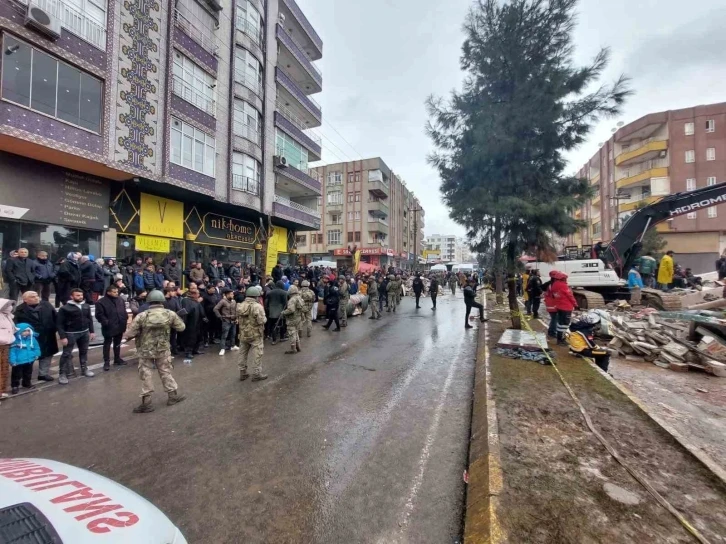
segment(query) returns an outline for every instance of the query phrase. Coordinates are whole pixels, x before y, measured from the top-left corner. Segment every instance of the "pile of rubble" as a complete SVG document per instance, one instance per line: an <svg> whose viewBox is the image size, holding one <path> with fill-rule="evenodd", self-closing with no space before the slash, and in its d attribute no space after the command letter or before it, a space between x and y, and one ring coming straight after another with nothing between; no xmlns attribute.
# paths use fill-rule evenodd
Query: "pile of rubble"
<svg viewBox="0 0 726 544"><path fill-rule="evenodd" d="M726 321L721 313L702 311L672 312L662 312L649 308L633 311L628 305L620 304L616 311L597 310L602 319L600 335L611 339L608 345L612 355L622 357L629 361L642 362L650 362L660 367L682 372L696 369L717 376L726 377ZM723 335L717 330L724 327Z"/></svg>

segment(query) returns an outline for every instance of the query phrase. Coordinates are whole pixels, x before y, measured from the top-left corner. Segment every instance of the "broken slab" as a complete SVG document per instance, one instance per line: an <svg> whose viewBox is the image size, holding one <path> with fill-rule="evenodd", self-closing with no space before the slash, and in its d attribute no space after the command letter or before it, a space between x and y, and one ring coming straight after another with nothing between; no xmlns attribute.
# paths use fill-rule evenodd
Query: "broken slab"
<svg viewBox="0 0 726 544"><path fill-rule="evenodd" d="M498 347L513 349L522 349L530 351L538 351L548 346L547 342L546 333L542 332L533 332L522 330L508 329L504 331L497 343Z"/></svg>

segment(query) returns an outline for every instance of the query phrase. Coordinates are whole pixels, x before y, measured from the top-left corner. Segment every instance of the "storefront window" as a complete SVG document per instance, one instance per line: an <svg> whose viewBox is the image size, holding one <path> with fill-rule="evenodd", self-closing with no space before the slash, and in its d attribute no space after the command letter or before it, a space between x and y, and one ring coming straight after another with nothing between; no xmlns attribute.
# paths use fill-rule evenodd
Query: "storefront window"
<svg viewBox="0 0 726 544"><path fill-rule="evenodd" d="M187 256L187 264L192 261L201 262L205 268L214 259L223 263L226 269L231 264L238 261L249 266L255 264L255 251L252 249L232 248L199 244L193 243L190 247Z"/></svg>
<svg viewBox="0 0 726 544"><path fill-rule="evenodd" d="M8 221L0 221L0 248L2 248L2 258L6 259L11 251L23 247L28 248L31 259L35 257L39 251L46 251L51 261L56 262L60 259L65 257L69 252L76 251L86 255L90 254L101 258L101 232L65 228L61 226L26 223L20 223Z"/></svg>
<svg viewBox="0 0 726 544"><path fill-rule="evenodd" d="M160 266L166 263L167 259L175 258L184 266L184 242L180 240L169 240L170 252L162 252L136 251L136 237L132 235L125 235L117 234L117 243L116 258L119 265L128 266L133 265L136 259L140 258L145 261L146 257L151 257L155 265Z"/></svg>

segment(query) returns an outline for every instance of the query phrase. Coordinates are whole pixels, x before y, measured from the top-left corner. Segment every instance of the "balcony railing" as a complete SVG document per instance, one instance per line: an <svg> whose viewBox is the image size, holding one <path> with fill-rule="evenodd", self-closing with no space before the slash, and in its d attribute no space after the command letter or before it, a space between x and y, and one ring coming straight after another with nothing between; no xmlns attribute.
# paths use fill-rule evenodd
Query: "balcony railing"
<svg viewBox="0 0 726 544"><path fill-rule="evenodd" d="M202 30L205 25L196 17L192 13L186 12L179 8L175 8L175 14L176 22L182 30L209 52L215 54L219 48L217 41L214 35L210 35Z"/></svg>
<svg viewBox="0 0 726 544"><path fill-rule="evenodd" d="M640 164L633 165L628 167L620 167L620 172L617 177L616 181L635 176L652 169L657 168L669 167L669 161L667 157L662 159L653 159Z"/></svg>
<svg viewBox="0 0 726 544"><path fill-rule="evenodd" d="M311 226L316 229L320 229L320 213L316 210L292 201L285 197L275 194L274 196L273 213L279 216L285 216L305 225Z"/></svg>
<svg viewBox="0 0 726 544"><path fill-rule="evenodd" d="M388 226L388 221L383 219L377 218L373 218L369 217L368 219L368 223L377 223L386 226Z"/></svg>
<svg viewBox="0 0 726 544"><path fill-rule="evenodd" d="M320 70L313 62L304 51L303 47L286 31L282 25L278 24L277 27L277 35L280 40L289 50L311 76L317 84L322 86L322 74Z"/></svg>
<svg viewBox="0 0 726 544"><path fill-rule="evenodd" d="M285 5L296 18L300 24L305 30L311 40L321 52L323 44L322 40L310 23L307 18L294 0L282 0Z"/></svg>
<svg viewBox="0 0 726 544"><path fill-rule="evenodd" d="M320 136L314 132L312 132L310 128L306 126L304 122L282 103L278 101L276 104L276 109L280 114L297 128L302 131L303 131L306 136L315 142L318 146L322 146L322 140Z"/></svg>
<svg viewBox="0 0 726 544"><path fill-rule="evenodd" d="M233 181L232 188L239 190L258 196L259 194L259 181L255 179L240 175L233 175Z"/></svg>
<svg viewBox="0 0 726 544"><path fill-rule="evenodd" d="M279 83L313 115L317 120L321 120L322 114L321 107L316 100L306 94L294 80L278 66L276 69L276 81Z"/></svg>
<svg viewBox="0 0 726 544"><path fill-rule="evenodd" d="M37 6L60 20L62 27L102 50L106 50L106 27L102 24L78 10L73 6L61 0L32 0L32 4ZM28 5L30 0L18 0L21 4Z"/></svg>
<svg viewBox="0 0 726 544"><path fill-rule="evenodd" d="M300 204L280 195L275 194L274 201L284 205L312 216L321 219L321 214L316 210Z"/></svg>
<svg viewBox="0 0 726 544"><path fill-rule="evenodd" d="M262 48L263 46L262 30L260 28L253 25L246 19L242 16L238 15L236 19L236 29L239 30L248 36L258 47Z"/></svg>
<svg viewBox="0 0 726 544"><path fill-rule="evenodd" d="M194 89L179 77L175 75L173 77L173 93L202 110L213 116L216 114L216 101Z"/></svg>

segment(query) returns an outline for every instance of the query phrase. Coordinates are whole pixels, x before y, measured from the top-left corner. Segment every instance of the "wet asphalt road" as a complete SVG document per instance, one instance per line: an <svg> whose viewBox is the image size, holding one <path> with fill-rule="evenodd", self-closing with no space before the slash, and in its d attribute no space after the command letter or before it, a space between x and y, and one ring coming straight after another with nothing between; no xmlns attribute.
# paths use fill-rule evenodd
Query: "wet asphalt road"
<svg viewBox="0 0 726 544"><path fill-rule="evenodd" d="M302 340L303 352L294 356L283 355L288 344L266 345L262 368L270 377L266 382L239 382L235 351L219 358L215 349L186 367L177 357L174 374L187 401L169 408L156 375L155 413L138 415L130 412L138 402L139 380L133 367L116 370L4 402L0 411L0 457L46 457L89 469L123 483L159 506L193 543L447 543L460 541L465 491L462 476L467 460L476 337L476 330L463 330L464 303L461 294L440 297L435 314L428 298L417 311L412 298L407 296L397 314L386 314L377 322L356 316L342 333L327 332L316 323L312 338Z"/></svg>

